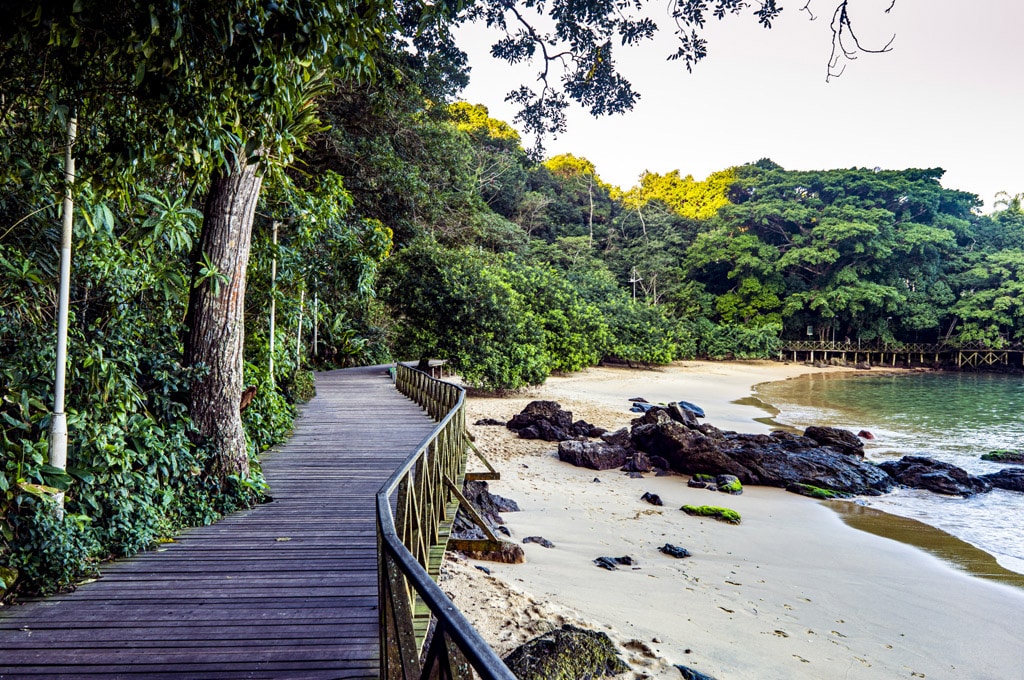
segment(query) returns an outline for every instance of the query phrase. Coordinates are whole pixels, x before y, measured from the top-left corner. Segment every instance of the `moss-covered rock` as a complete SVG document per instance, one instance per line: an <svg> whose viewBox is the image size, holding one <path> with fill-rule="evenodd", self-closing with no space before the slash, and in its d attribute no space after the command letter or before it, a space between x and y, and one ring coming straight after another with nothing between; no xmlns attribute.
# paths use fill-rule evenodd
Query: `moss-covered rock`
<svg viewBox="0 0 1024 680"><path fill-rule="evenodd" d="M743 493L743 488L739 478L733 475L718 475L715 479L716 488L720 492L726 493L734 495L739 495Z"/></svg>
<svg viewBox="0 0 1024 680"><path fill-rule="evenodd" d="M1004 450L994 450L981 456L981 460L1000 463L1013 463L1024 464L1024 451Z"/></svg>
<svg viewBox="0 0 1024 680"><path fill-rule="evenodd" d="M691 516L707 517L732 524L741 524L741 517L739 513L733 510L723 507L703 505L702 506L684 505L680 509Z"/></svg>
<svg viewBox="0 0 1024 680"><path fill-rule="evenodd" d="M609 637L601 632L586 630L568 624L560 628L528 641L508 654L504 659L505 664L519 680L588 680L612 676L630 671L629 667L618 656L615 648Z"/></svg>
<svg viewBox="0 0 1024 680"><path fill-rule="evenodd" d="M827 500L847 498L853 496L850 494L807 484L793 483L786 486L786 490L790 492L816 499Z"/></svg>

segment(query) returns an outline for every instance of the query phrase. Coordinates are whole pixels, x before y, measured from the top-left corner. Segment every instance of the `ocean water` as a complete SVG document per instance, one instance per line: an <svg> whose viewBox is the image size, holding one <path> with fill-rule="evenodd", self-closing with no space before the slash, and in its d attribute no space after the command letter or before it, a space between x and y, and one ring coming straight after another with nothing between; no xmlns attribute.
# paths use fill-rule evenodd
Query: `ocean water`
<svg viewBox="0 0 1024 680"><path fill-rule="evenodd" d="M924 455L959 466L974 474L993 472L1008 466L979 460L982 454L998 449L1024 449L1024 376L1018 375L926 372L898 374L864 373L815 374L756 387L757 398L779 409L776 422L798 428L819 425L871 431L877 439L865 441L865 456L876 461L908 455ZM999 490L965 499L934 494L926 491L901 489L882 497L865 499L859 502L885 512L915 519L943 530L991 554L1004 568L1024 574L1024 494Z"/></svg>

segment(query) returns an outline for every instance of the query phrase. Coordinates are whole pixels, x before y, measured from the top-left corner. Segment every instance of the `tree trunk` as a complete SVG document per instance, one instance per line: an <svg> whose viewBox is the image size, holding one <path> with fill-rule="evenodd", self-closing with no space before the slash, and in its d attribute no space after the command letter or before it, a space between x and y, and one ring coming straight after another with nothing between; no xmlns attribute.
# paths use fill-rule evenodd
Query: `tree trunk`
<svg viewBox="0 0 1024 680"><path fill-rule="evenodd" d="M212 179L204 211L204 218L193 271L193 286L190 293L185 350L187 365L200 369L191 386L191 417L199 434L215 451L212 472L223 478L232 474L247 475L249 470L247 450L240 414L240 400L243 388L244 303L253 221L262 181L256 165L248 164L229 175L217 173ZM203 266L208 266L215 274L200 275Z"/></svg>

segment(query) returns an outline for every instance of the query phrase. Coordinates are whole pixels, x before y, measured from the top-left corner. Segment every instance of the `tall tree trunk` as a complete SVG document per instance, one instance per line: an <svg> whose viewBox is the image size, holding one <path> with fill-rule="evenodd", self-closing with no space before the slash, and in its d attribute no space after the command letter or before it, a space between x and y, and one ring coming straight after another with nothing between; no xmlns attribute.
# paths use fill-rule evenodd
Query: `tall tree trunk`
<svg viewBox="0 0 1024 680"><path fill-rule="evenodd" d="M193 380L191 388L191 414L193 422L203 440L212 445L216 453L213 472L222 478L232 474L247 475L249 470L247 450L240 414L240 400L243 387L244 300L254 214L263 178L252 163L227 174L217 173L212 180L204 211L204 218L193 272L194 282L190 295L187 319L188 331L185 350L187 365L199 368L202 375ZM215 275L200 275L204 265L215 271Z"/></svg>

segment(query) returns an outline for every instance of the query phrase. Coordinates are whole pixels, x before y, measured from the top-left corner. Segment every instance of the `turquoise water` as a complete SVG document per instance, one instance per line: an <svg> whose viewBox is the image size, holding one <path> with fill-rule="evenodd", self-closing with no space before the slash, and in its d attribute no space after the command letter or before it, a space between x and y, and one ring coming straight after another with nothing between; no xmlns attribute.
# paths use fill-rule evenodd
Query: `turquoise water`
<svg viewBox="0 0 1024 680"><path fill-rule="evenodd" d="M940 373L887 374L816 374L782 382L757 386L758 398L779 408L778 422L800 428L815 424L870 431L877 439L864 442L867 457L876 461L908 455L924 455L955 464L975 474L997 471L1005 466L980 460L980 455L995 449L1024 449L1024 377L1017 375ZM1024 574L1024 494L997 490L967 499L953 498L916 490L900 490L886 496L863 501L870 506L936 526L992 554L1002 566Z"/></svg>

